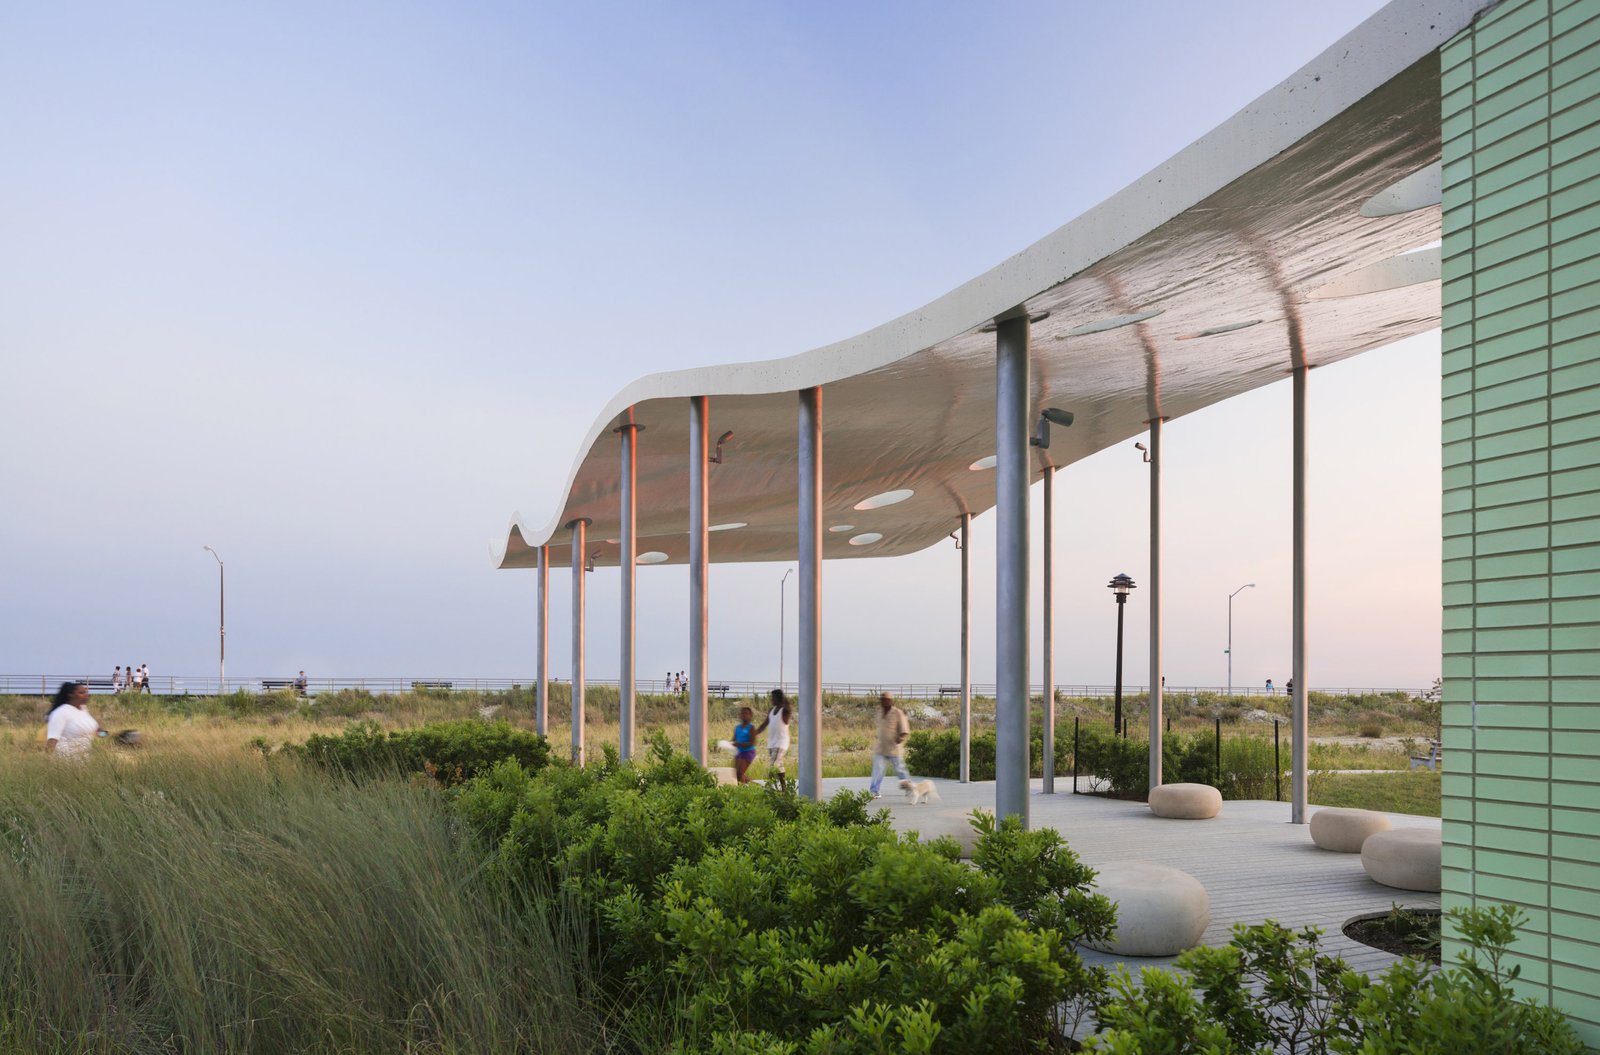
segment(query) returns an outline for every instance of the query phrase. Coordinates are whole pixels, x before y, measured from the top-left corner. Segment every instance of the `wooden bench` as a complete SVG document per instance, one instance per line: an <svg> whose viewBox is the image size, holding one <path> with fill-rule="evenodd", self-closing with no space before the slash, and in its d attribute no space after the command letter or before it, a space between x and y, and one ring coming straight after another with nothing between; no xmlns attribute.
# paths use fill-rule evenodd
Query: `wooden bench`
<svg viewBox="0 0 1600 1055"><path fill-rule="evenodd" d="M960 696L963 690L958 686L941 686L939 689L939 695L941 698L949 696Z"/></svg>
<svg viewBox="0 0 1600 1055"><path fill-rule="evenodd" d="M297 679L262 679L260 684L263 692L273 692L285 689L290 689L301 695L305 695L306 689L302 687Z"/></svg>
<svg viewBox="0 0 1600 1055"><path fill-rule="evenodd" d="M423 681L411 681L411 687L413 691L422 690L453 690L453 681L421 680Z"/></svg>
<svg viewBox="0 0 1600 1055"><path fill-rule="evenodd" d="M1438 770L1442 761L1442 747L1439 741L1430 741L1430 750L1427 756L1410 756L1410 769L1425 768L1431 770Z"/></svg>
<svg viewBox="0 0 1600 1055"><path fill-rule="evenodd" d="M707 693L717 693L720 697L725 698L731 687L727 684L707 684Z"/></svg>
<svg viewBox="0 0 1600 1055"><path fill-rule="evenodd" d="M91 693L97 691L115 691L116 687L112 678L83 678L80 683L87 687Z"/></svg>

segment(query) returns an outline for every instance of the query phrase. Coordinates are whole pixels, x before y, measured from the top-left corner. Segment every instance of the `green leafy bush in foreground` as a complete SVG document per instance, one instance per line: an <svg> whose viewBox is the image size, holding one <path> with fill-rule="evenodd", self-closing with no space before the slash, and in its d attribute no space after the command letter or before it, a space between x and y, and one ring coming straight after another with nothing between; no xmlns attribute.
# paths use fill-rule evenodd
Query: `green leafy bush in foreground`
<svg viewBox="0 0 1600 1055"><path fill-rule="evenodd" d="M504 763L459 791L459 813L498 849L498 870L509 879L540 882L569 896L592 920L592 958L613 1004L625 1009L627 1034L648 1050L837 1053L876 1051L937 1052L1053 1050L1063 1045L1078 1015L1103 988L1103 972L1084 965L1076 946L1106 936L1114 922L1111 903L1087 890L1093 875L1052 830L1030 831L974 815L980 837L969 867L952 839L922 843L867 815L865 794L841 793L823 805L757 786L719 787L691 760L656 744L650 764L556 765L531 774L517 763Z"/></svg>
<svg viewBox="0 0 1600 1055"><path fill-rule="evenodd" d="M527 770L541 770L548 760L549 746L546 738L502 722L462 719L385 732L374 722L355 722L339 735L312 734L303 745L289 745L287 751L321 768L351 776L369 777L396 772L426 772L448 786L472 779L503 761L514 760Z"/></svg>
<svg viewBox="0 0 1600 1055"><path fill-rule="evenodd" d="M1188 976L1145 967L1137 982L1124 968L1114 976L1110 998L1097 1012L1104 1031L1089 1042L1090 1050L1116 1055L1267 1055L1279 1051L1304 1055L1460 1055L1464 1053L1579 1055L1585 1050L1561 1012L1517 999L1512 988L1520 968L1502 966L1503 955L1521 921L1517 910L1502 906L1488 910L1454 911L1448 915L1467 948L1450 968L1436 974L1418 960L1404 959L1375 980L1353 971L1342 960L1320 953L1318 932L1309 928L1298 935L1275 923L1235 927L1233 942L1218 948L1196 948L1181 955L1175 964Z"/></svg>

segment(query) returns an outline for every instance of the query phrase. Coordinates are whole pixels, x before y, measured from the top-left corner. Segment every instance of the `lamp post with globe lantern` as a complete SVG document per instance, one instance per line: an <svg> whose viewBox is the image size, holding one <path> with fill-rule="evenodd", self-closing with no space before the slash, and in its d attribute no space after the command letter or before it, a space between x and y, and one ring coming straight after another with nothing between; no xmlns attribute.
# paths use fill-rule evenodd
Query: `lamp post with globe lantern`
<svg viewBox="0 0 1600 1055"><path fill-rule="evenodd" d="M1125 573L1119 573L1107 585L1114 593L1117 606L1117 634L1114 709L1114 734L1122 735L1123 640L1123 629L1125 605L1128 595L1135 587L1134 581Z"/></svg>

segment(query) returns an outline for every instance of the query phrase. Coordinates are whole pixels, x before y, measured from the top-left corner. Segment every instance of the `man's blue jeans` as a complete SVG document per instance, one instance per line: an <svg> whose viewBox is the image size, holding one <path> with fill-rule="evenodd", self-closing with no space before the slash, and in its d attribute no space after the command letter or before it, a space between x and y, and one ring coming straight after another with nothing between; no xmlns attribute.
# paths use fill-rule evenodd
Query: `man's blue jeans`
<svg viewBox="0 0 1600 1055"><path fill-rule="evenodd" d="M870 789L872 794L877 795L879 791L887 766L892 763L900 780L911 780L910 774L905 764L903 755L875 755L873 759L872 778Z"/></svg>

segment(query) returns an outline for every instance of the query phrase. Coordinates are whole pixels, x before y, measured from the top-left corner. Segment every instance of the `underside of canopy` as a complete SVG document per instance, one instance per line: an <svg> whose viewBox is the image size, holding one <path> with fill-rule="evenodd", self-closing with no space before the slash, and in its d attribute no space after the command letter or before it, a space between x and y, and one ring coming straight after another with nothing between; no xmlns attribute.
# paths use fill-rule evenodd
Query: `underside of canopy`
<svg viewBox="0 0 1600 1055"><path fill-rule="evenodd" d="M589 517L589 557L596 567L618 563L620 460L615 427L638 423L637 522L642 563L685 563L688 559L689 396L709 396L710 438L732 431L709 475L711 561L734 562L794 559L797 521L797 390L822 387L824 558L906 555L935 544L956 528L961 513L982 513L995 503L994 476L981 461L994 452L995 318L1022 309L1031 316L1032 407L1069 409L1076 422L1053 430L1049 450L1035 450L1036 465L1064 466L1144 432L1151 417L1176 418L1283 378L1296 364L1325 365L1435 327L1439 324L1440 46L1489 4L1486 0L1396 0L1297 73L1139 181L999 266L911 314L855 338L788 358L651 375L625 387L592 425L555 517L532 531L516 516L494 558L499 568L535 568L538 546L549 542L552 567L571 563L566 524ZM912 494L890 505L872 499L903 490Z"/></svg>

